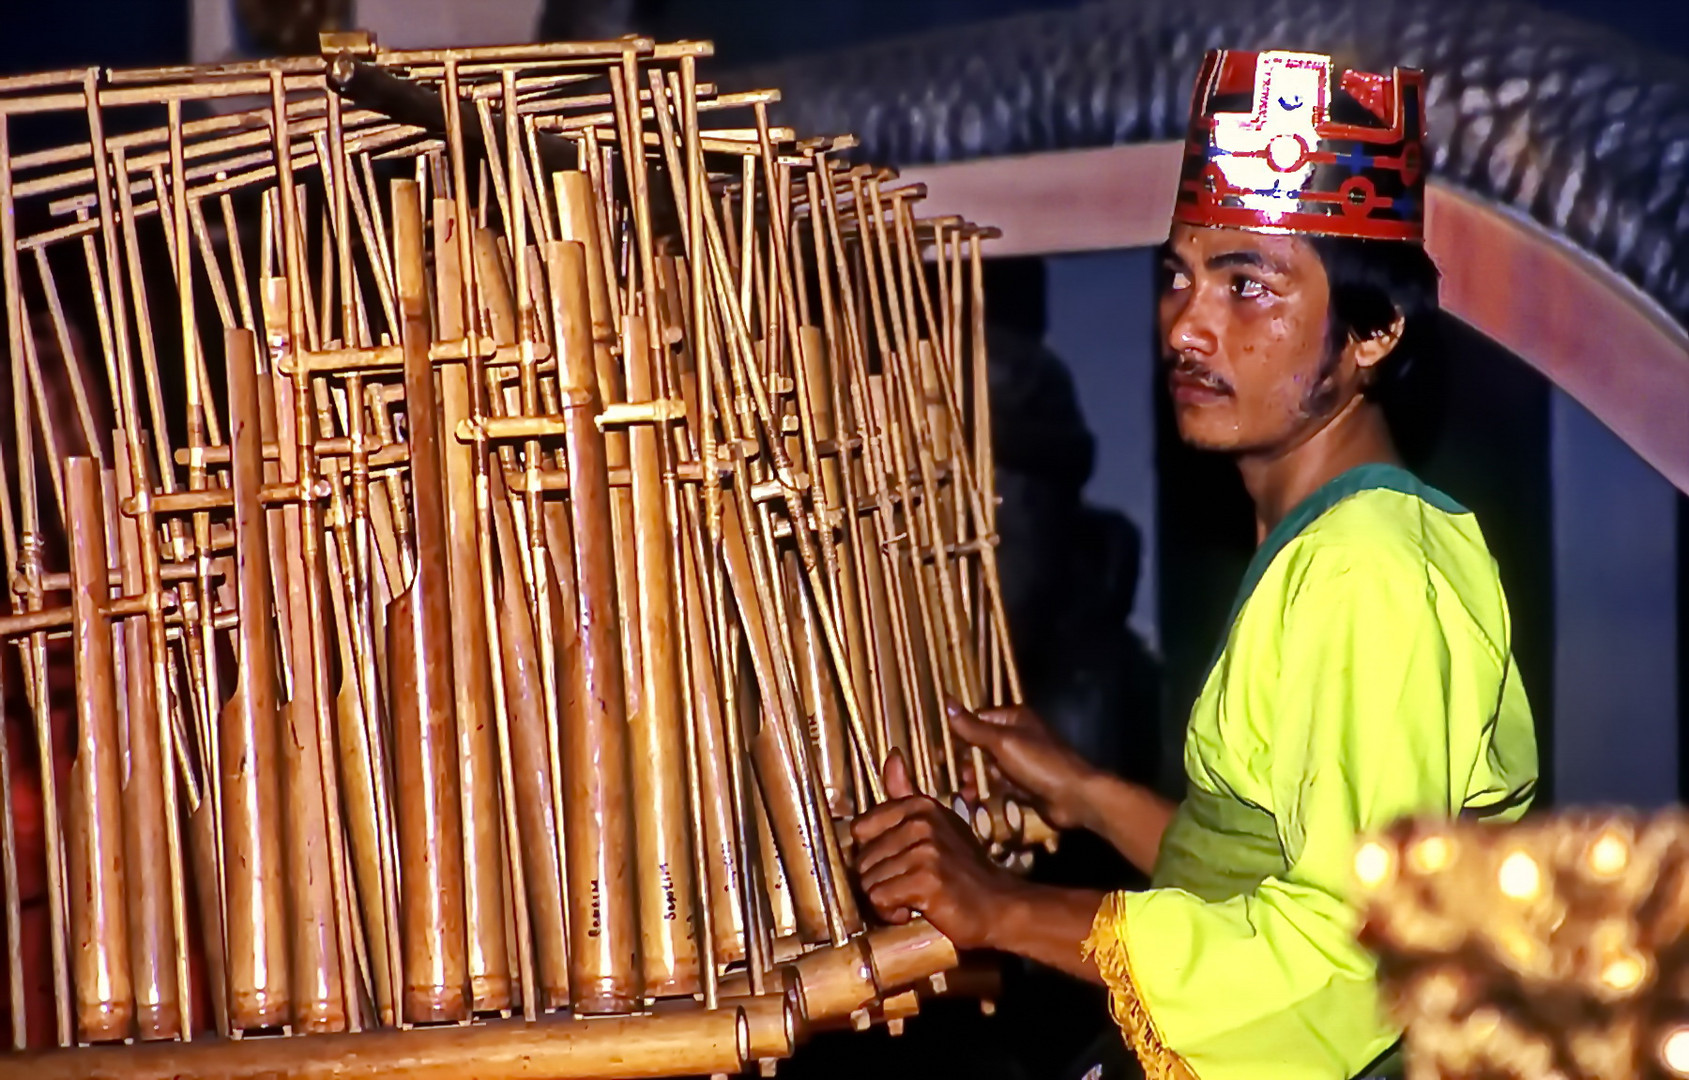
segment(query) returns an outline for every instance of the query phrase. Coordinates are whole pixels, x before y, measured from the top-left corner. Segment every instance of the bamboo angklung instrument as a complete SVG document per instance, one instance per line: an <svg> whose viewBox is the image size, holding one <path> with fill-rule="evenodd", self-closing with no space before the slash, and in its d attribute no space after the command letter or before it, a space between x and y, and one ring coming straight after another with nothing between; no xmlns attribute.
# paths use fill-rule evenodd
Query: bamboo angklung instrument
<svg viewBox="0 0 1689 1080"><path fill-rule="evenodd" d="M1020 694L997 581L980 265L985 228L917 215L922 193L883 170L841 164L849 138L802 140L767 119L774 92L723 94L696 77L708 45L644 40L388 53L349 33L325 36L323 56L192 69L84 72L0 79L0 271L15 422L0 459L0 527L13 589L0 640L21 662L19 729L33 733L38 768L6 743L4 845L11 1064L47 1075L344 1075L343 1066L437 1076L681 1076L770 1065L815 1026L902 1022L958 961L951 944L924 922L873 927L858 908L848 872L848 819L880 801L884 756L901 748L928 794L955 797L961 753L942 723L946 694L975 706ZM1040 823L998 795L964 811L1003 859L1021 861ZM15 154L9 118L39 111L85 125L84 141ZM24 950L26 924L51 930Z"/></svg>

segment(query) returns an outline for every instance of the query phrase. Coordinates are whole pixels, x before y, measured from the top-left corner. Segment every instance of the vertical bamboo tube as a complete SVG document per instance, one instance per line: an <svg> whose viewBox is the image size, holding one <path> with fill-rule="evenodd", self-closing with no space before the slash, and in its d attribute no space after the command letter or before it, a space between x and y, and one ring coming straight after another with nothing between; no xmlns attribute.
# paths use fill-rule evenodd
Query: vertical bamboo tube
<svg viewBox="0 0 1689 1080"><path fill-rule="evenodd" d="M718 967L745 958L743 897L734 834L732 790L724 738L721 684L713 643L719 617L713 603L707 603L701 568L708 558L703 545L703 515L698 490L689 487L676 491L675 551L680 573L677 600L685 623L684 680L689 681L688 717L693 743L698 824L694 838L701 898L708 913L708 926L699 930L710 937L710 956ZM695 358L697 321L689 321L687 303L694 298L682 288L685 262L667 255L658 261L665 341L677 343L666 373L671 393L679 394L689 423L674 431L673 446L682 462L702 464L699 436L714 422L701 411L699 378ZM665 140L673 138L666 111L658 112ZM663 85L659 74L651 72L654 95ZM677 177L682 170L671 152L671 168ZM681 92L677 82L671 89L677 99ZM708 1006L710 986L706 981L705 995Z"/></svg>
<svg viewBox="0 0 1689 1080"><path fill-rule="evenodd" d="M359 692L354 673L358 660L353 647L353 632L364 633L362 626L354 632L353 621L365 619L359 597L343 604L336 593L336 604L349 610L337 611L340 654L345 674L336 697L336 743L345 803L345 818L355 897L358 904L375 1015L380 1025L391 1026L396 1020L394 1009L395 984L390 954L389 889L384 875L383 834L377 800L382 789L375 781L377 761L370 744L371 725L365 711L371 707ZM354 560L336 555L330 566L350 567ZM373 657L365 655L364 662L373 666Z"/></svg>
<svg viewBox="0 0 1689 1080"><path fill-rule="evenodd" d="M125 881L120 782L121 769L113 644L109 619L104 610L109 594L104 514L98 465L92 458L74 457L67 462L68 527L78 540L71 549L73 636L75 650L78 750L71 776L71 818L73 842L69 852L77 1030L83 1041L104 1042L130 1037L134 1009L124 895Z"/></svg>
<svg viewBox="0 0 1689 1080"><path fill-rule="evenodd" d="M775 839L765 800L760 792L754 792L751 800L755 816L754 832L763 876L766 883L770 918L769 931L775 939L793 938L799 935L796 910L791 885ZM751 703L744 708L755 709L755 692L746 692L739 700Z"/></svg>
<svg viewBox="0 0 1689 1080"><path fill-rule="evenodd" d="M678 656L681 630L674 604L673 530L679 526L668 519L663 479L662 437L656 425L641 423L629 433L637 573L641 591L638 615L642 657L640 707L630 718L637 843L642 965L647 997L690 995L699 989L698 957L693 935L695 884L687 799L685 741ZM624 320L623 349L629 399L637 403L655 396L651 357L643 318L631 313Z"/></svg>
<svg viewBox="0 0 1689 1080"><path fill-rule="evenodd" d="M189 815L188 843L192 882L204 949L204 969L208 974L205 990L210 995L214 1022L219 1033L227 1036L232 1030L223 914L219 892L219 867L217 843L217 810L208 796Z"/></svg>
<svg viewBox="0 0 1689 1080"><path fill-rule="evenodd" d="M907 744L908 723L904 689L907 679L899 646L906 629L902 607L892 608L884 571L889 559L876 505L883 497L883 472L878 468L879 446L874 416L866 401L867 358L862 313L857 306L855 268L841 234L835 177L821 167L811 183L818 274L823 275L822 309L830 343L837 347L840 364L833 376L843 388L838 397L840 411L835 421L850 418L857 445L844 463L848 511L863 543L857 554L862 592L866 605L867 646L882 709L882 753ZM836 281L839 305L836 311L826 282L829 269ZM869 506L877 512L861 516Z"/></svg>
<svg viewBox="0 0 1689 1080"><path fill-rule="evenodd" d="M189 816L189 849L201 944L203 949L214 1021L219 1032L229 1033L229 1000L226 974L222 876L219 860L218 811L209 787ZM163 828L168 829L167 804L163 791L167 773L173 767L163 742L166 725L160 723L155 693L146 674L152 671L151 641L145 623L137 619L126 625L123 641L128 673L129 787L145 781L140 772L149 749L153 756L152 781L160 790L158 805ZM126 595L134 595L144 588L142 542L139 523L130 515L118 515L117 528L121 590ZM119 502L135 497L135 473L126 443L120 431L113 440L113 477ZM136 915L132 890L130 915L132 940L139 941L133 928ZM126 786L125 829L130 829L129 790ZM131 865L157 865L136 862L135 848L128 849ZM168 858L168 832L160 840L167 846L163 858ZM190 942L183 938L179 949L190 950ZM178 989L178 1001L190 1000Z"/></svg>
<svg viewBox="0 0 1689 1080"><path fill-rule="evenodd" d="M287 1023L292 1017L285 885L292 867L286 865L282 834L281 752L275 675L276 661L270 568L271 550L259 493L263 481L256 394L249 380L245 401L233 407L251 410L237 422L242 434L233 471L235 558L238 591L237 668L234 693L223 710L219 750L230 1020L236 1030L269 1028ZM250 352L242 365L229 356L230 379L247 378L254 369Z"/></svg>
<svg viewBox="0 0 1689 1080"><path fill-rule="evenodd" d="M743 697L761 704L751 713L749 750L775 841L791 890L798 932L805 941L822 941L828 937L828 922L817 867L820 857L804 808L804 780L799 771L797 757L786 735L792 729L780 712L783 706L774 681L780 677L765 615L753 579L752 558L736 501L728 500L722 508L722 551L728 579L745 631L745 645L759 693Z"/></svg>
<svg viewBox="0 0 1689 1080"><path fill-rule="evenodd" d="M924 770L931 784L937 772L932 765L931 710L940 706L942 691L942 658L931 611L932 603L915 538L919 523L909 478L906 433L891 411L886 380L895 377L903 362L897 354L889 354L888 372L868 376L869 402L882 438L889 479L880 487L884 513L881 532L901 539L890 551L895 560L888 575L888 586L902 595L907 623L906 648L908 653L909 707L908 742L919 770L923 760L929 763ZM949 758L941 790L954 791L957 786Z"/></svg>
<svg viewBox="0 0 1689 1080"><path fill-rule="evenodd" d="M598 198L588 173L562 170L554 175L561 241L582 243L585 252L590 340L600 403L607 405L626 401L625 374L612 356L616 343L616 305L612 296L598 219ZM630 488L618 485L610 490L611 515L609 521L615 563L618 605L622 616L620 629L628 713L638 714L644 686L638 674L644 667L638 608L642 600L637 571L634 498ZM622 430L611 430L604 433L604 450L607 469L618 472L630 466L629 434Z"/></svg>
<svg viewBox="0 0 1689 1080"><path fill-rule="evenodd" d="M4 844L0 856L0 871L4 877L6 943L8 956L6 985L12 1050L24 1050L29 1044L29 1005L26 1000L22 900L18 852L17 805L13 796L10 727L0 726L0 808L0 844ZM36 934L33 944L38 946L42 943Z"/></svg>
<svg viewBox="0 0 1689 1080"><path fill-rule="evenodd" d="M748 710L755 708L750 676L742 648L740 627L727 617L725 595L716 593L717 614L713 628L720 664L718 668L723 699L724 726L740 879L743 884L743 917L745 922L748 974L753 993L764 993L765 975L773 969L769 894L780 877L766 873L762 853L773 850L771 840L764 840L758 829L760 801L749 778L746 739ZM706 585L716 584L705 578Z"/></svg>
<svg viewBox="0 0 1689 1080"><path fill-rule="evenodd" d="M589 295L589 262L599 254L577 243L559 241L546 244L546 265L555 326L570 489L569 509L574 533L581 663L565 679L562 741L571 1001L576 1013L631 1011L640 995L637 922L624 683L617 617L617 583L611 527L612 513L605 437L595 425L601 402L594 353Z"/></svg>
<svg viewBox="0 0 1689 1080"><path fill-rule="evenodd" d="M706 607L695 541L701 526L694 496L694 503L688 506L687 536L682 548L682 572L691 663L690 670L698 733L701 785L703 794L704 836L699 839L707 851L705 893L712 907L715 954L719 965L744 959L746 952L742 889L735 843L734 816L724 724L729 721L724 717L718 663L710 643L711 613Z"/></svg>
<svg viewBox="0 0 1689 1080"><path fill-rule="evenodd" d="M394 708L393 720L403 928L404 1016L413 1023L467 1019L468 1013L461 814L452 659L441 438L430 349L431 335L426 303L423 226L418 186L414 181L394 180L392 187L394 254L401 310L416 557L410 587L393 601L389 629Z"/></svg>
<svg viewBox="0 0 1689 1080"><path fill-rule="evenodd" d="M802 707L828 814L833 817L846 817L854 810L843 720L840 712L838 684L831 673L831 665L813 605L805 594L801 570L796 552L786 551L782 560L783 575L787 592L795 659L799 665L798 678Z"/></svg>
<svg viewBox="0 0 1689 1080"><path fill-rule="evenodd" d="M909 753L909 716L905 704L904 686L907 681L901 661L889 583L885 571L884 534L877 516L872 516L863 522L865 554L862 564L863 593L867 601L869 646L874 651L885 708L885 752L899 749ZM866 470L861 460L852 465L862 479L857 480L862 489L867 489ZM887 497L883 490L876 495L882 499Z"/></svg>
<svg viewBox="0 0 1689 1080"><path fill-rule="evenodd" d="M326 813L321 747L317 735L317 684L312 672L311 619L297 609L293 622L293 696L280 714L285 733L278 744L286 825L281 831L289 916L289 968L293 1023L307 1032L342 1031L347 1023L341 962L336 934L338 920ZM270 549L266 513L258 497L263 485L262 426L259 413L256 347L252 331L232 328L224 332L231 428L230 455L236 513L237 575L243 601L249 587L256 589L252 608L242 607L241 635L248 634L247 613L263 623L264 642L252 637L248 659L257 667L251 678L270 682L273 701L276 664L272 653ZM302 577L291 584L290 599L304 602L303 591L312 587L317 568L307 563L302 550L291 568Z"/></svg>
<svg viewBox="0 0 1689 1080"><path fill-rule="evenodd" d="M830 529L836 520L839 527L838 592L853 685L864 689L864 696L878 714L879 695L869 691L875 678L868 659L867 613L857 572L856 549L857 521L845 517L849 510L845 496L845 465L852 451L840 435L834 404L834 377L819 329L808 325L801 330L800 359L807 371L808 413L817 445L830 445L830 452L823 452L819 464L821 509ZM844 722L835 710L833 718L841 748L845 741ZM843 817L855 808L834 806L832 812Z"/></svg>
<svg viewBox="0 0 1689 1080"><path fill-rule="evenodd" d="M506 686L513 776L526 890L537 959L539 1008L549 1010L568 1005L568 964L562 884L562 837L558 836L540 665L543 661L536 641L519 562L517 531L503 482L496 469L489 478L497 548L500 592L495 601L500 625L502 675Z"/></svg>
<svg viewBox="0 0 1689 1080"><path fill-rule="evenodd" d="M165 806L163 782L164 759L156 709L142 673L150 670L149 642L143 626L134 624L121 636L125 665L130 675L125 684L129 766L123 789L123 815L126 863L133 868L155 868L167 865ZM143 871L128 882L128 924L136 1002L136 1028L142 1039L176 1038L182 1031L181 990L178 986L169 875ZM125 593L141 589L138 539L123 535L134 528L133 520L123 516L118 523L119 580ZM214 909L205 916L213 921L219 917ZM120 440L114 440L119 455L124 451Z"/></svg>
<svg viewBox="0 0 1689 1080"><path fill-rule="evenodd" d="M473 1006L476 1011L505 1010L511 1005L511 980L505 921L496 748L484 596L478 563L474 448L468 444L449 437L443 450L451 605L454 615L453 664L463 818L468 965ZM436 198L433 203L438 338L450 342L464 337L463 293L455 205L451 199ZM471 398L466 368L455 363L439 368L443 431L450 433L470 414Z"/></svg>
<svg viewBox="0 0 1689 1080"><path fill-rule="evenodd" d="M503 819L507 877L505 898L506 938L511 964L517 975L524 1019L532 1021L538 1014L533 956L527 944L531 939L531 927L521 860L516 853L520 843L514 799L514 781L509 738L509 711L502 678L490 677L501 777L500 807ZM485 415L483 396L487 393L486 369L479 350L491 321L479 308L484 290L475 288L478 271L461 110L455 105L444 110L459 273L465 311L476 311L466 328L477 347L467 351L471 416ZM496 586L493 562L493 527L490 500L482 493L492 468L490 448L484 440L473 445L473 463L476 481L476 532L478 561L484 605L491 603ZM454 103L460 100L459 68L455 59L447 57L444 65L443 102ZM494 654L500 653L500 627L495 613L487 606L484 633ZM445 168L441 168L441 187L444 194Z"/></svg>

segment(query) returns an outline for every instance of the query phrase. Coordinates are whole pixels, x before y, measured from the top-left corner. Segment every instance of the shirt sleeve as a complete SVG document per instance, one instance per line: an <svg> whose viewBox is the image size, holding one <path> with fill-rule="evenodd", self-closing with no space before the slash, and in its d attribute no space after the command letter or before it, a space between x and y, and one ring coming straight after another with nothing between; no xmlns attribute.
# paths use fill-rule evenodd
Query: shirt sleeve
<svg viewBox="0 0 1689 1080"><path fill-rule="evenodd" d="M1247 718L1265 737L1265 754L1241 767L1264 779L1288 869L1244 895L1213 903L1174 888L1112 895L1102 907L1087 946L1110 985L1115 1014L1152 1080L1192 1076L1213 1080L1347 1080L1388 1049L1398 1035L1385 1016L1376 992L1374 961L1356 942L1359 916L1351 901L1352 862L1357 836L1409 813L1458 812L1469 779L1451 751L1451 729L1483 727L1494 708L1500 669L1467 629L1452 624L1423 563L1323 551L1301 555L1286 580L1277 672L1244 672L1244 677L1270 677L1276 685L1246 696L1272 715Z"/></svg>

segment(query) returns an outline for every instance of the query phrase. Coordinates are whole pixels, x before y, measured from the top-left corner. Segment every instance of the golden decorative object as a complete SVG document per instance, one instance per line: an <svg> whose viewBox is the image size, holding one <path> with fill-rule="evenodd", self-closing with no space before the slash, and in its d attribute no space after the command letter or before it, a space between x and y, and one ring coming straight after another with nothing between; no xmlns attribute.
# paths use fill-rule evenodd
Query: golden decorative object
<svg viewBox="0 0 1689 1080"><path fill-rule="evenodd" d="M1503 826L1439 821L1404 822L1361 844L1356 869L1364 911L1363 940L1377 953L1386 999L1405 1031L1410 1080L1637 1080L1689 1076L1689 817L1675 811L1651 817L1622 814L1563 813ZM1447 845L1448 858L1427 857L1426 844ZM1400 867L1392 876L1377 873L1384 864Z"/></svg>

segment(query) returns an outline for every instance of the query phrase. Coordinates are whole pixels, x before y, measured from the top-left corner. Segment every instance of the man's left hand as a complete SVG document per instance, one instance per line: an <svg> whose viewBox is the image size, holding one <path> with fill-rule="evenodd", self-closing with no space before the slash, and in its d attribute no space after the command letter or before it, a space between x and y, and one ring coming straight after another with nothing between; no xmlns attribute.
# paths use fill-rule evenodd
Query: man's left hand
<svg viewBox="0 0 1689 1080"><path fill-rule="evenodd" d="M861 888L878 914L892 924L902 924L918 912L960 948L991 947L994 929L1001 924L1006 906L1014 901L1022 884L1013 875L992 863L966 824L955 814L931 798L915 793L902 755L895 752L887 759L884 775L888 801L858 817L852 824Z"/></svg>

